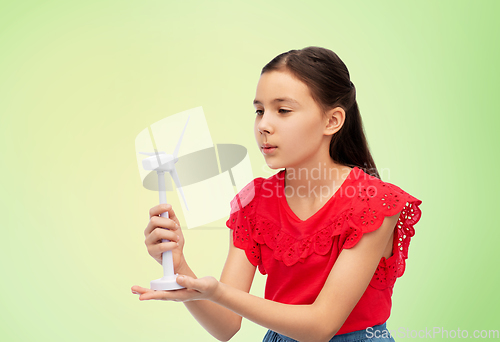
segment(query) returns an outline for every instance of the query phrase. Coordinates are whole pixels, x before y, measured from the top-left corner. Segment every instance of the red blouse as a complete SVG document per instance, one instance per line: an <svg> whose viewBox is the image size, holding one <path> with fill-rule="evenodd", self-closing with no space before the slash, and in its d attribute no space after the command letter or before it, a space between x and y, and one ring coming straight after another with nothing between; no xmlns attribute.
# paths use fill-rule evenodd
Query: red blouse
<svg viewBox="0 0 500 342"><path fill-rule="evenodd" d="M400 213L393 242L393 255L389 258L382 257L368 287L337 334L342 334L363 329L386 322L390 315L393 287L397 277L403 276L410 240L414 233L414 226L422 216L419 206L422 202L396 186L369 175L359 168L355 166L336 192L319 211L304 221L298 218L289 207L284 194L285 169L266 179L260 177L255 179L239 192L231 202L231 213L226 225L233 230L233 240L235 246L244 250L250 262L257 267L261 273L267 275L265 298L271 300L287 304L312 304L321 290L334 264L342 249L353 247L362 238L363 234L377 229L382 224L384 217Z"/></svg>

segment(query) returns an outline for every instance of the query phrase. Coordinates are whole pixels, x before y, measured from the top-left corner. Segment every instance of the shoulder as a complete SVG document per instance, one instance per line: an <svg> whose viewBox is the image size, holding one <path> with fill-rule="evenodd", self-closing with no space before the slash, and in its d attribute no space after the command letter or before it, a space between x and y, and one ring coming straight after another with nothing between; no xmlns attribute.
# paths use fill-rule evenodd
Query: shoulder
<svg viewBox="0 0 500 342"><path fill-rule="evenodd" d="M271 187L279 181L280 173L267 178L259 177L254 179L250 182L237 193L231 202L231 213L226 223L227 227L233 230L233 235L232 240L235 247L245 250L246 255L251 264L256 266L261 264L260 248L255 239L255 234L254 229L256 225L255 219L258 206L262 199L267 199L267 195L263 195L263 190L267 186ZM264 268L260 268L261 273L265 274Z"/></svg>
<svg viewBox="0 0 500 342"><path fill-rule="evenodd" d="M351 184L355 190L353 190L348 194L352 195L346 213L346 219L350 228L353 232L354 239L350 242L353 246L363 233L367 233L378 229L382 224L386 217L392 217L389 222L396 221L398 228L403 228L408 229L408 235L413 236L413 225L417 223L421 216L421 211L419 207L422 201L395 185L368 174L356 167Z"/></svg>
<svg viewBox="0 0 500 342"><path fill-rule="evenodd" d="M260 198L264 196L267 198L277 196L278 187L277 186L284 175L284 171L279 171L279 172L267 178L262 177L258 177L252 180L237 193L231 202L231 214L232 214L244 208L253 207L257 204Z"/></svg>
<svg viewBox="0 0 500 342"><path fill-rule="evenodd" d="M352 206L382 210L386 216L391 216L401 211L407 202L413 202L419 206L422 202L396 185L382 180L367 173L363 170L357 167L353 169L352 181L351 184L353 188L347 195L352 201Z"/></svg>

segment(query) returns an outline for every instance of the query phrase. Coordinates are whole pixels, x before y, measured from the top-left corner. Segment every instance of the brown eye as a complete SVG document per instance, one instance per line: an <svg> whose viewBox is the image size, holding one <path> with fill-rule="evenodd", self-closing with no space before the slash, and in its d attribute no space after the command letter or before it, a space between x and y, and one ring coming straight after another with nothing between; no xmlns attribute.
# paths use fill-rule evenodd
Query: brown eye
<svg viewBox="0 0 500 342"><path fill-rule="evenodd" d="M256 110L255 114L260 115L258 116L263 115L263 111L261 110Z"/></svg>

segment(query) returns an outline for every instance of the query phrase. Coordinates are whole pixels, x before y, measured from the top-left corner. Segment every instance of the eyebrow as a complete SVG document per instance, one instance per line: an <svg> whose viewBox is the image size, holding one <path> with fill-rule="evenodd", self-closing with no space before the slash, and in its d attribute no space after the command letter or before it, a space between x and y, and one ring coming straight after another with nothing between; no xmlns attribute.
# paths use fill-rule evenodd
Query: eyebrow
<svg viewBox="0 0 500 342"><path fill-rule="evenodd" d="M284 97L282 98L277 98L271 101L272 103L283 102L289 102L293 104L299 105L299 103L295 100L289 97ZM254 105L258 104L262 105L262 102L261 102L256 99L253 102Z"/></svg>

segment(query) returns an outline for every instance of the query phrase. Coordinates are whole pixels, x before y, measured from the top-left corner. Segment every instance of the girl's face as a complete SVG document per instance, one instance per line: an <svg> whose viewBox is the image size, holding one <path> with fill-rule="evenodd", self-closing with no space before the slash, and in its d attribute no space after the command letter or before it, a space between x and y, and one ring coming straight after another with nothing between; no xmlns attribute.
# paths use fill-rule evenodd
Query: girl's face
<svg viewBox="0 0 500 342"><path fill-rule="evenodd" d="M325 135L325 129L328 120L322 113L321 109L311 96L308 86L286 71L271 71L262 74L258 82L254 104L256 111L254 130L257 143L266 160L267 165L272 169L283 168L308 167L318 167L318 163L328 162L331 158L328 151L331 134ZM275 147L267 149L267 145Z"/></svg>

